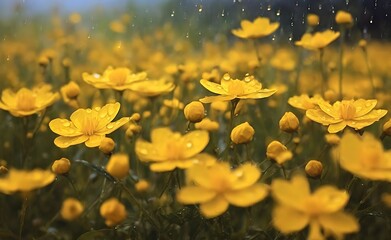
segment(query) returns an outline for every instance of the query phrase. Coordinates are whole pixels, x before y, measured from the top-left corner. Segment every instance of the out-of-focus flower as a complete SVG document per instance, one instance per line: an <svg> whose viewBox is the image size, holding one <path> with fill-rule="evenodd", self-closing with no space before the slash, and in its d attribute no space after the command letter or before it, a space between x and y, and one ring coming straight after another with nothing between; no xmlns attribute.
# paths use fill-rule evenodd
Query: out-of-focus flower
<svg viewBox="0 0 391 240"><path fill-rule="evenodd" d="M62 218L68 221L72 221L78 218L84 210L84 206L78 199L74 198L68 198L64 200L61 207L60 214Z"/></svg>
<svg viewBox="0 0 391 240"><path fill-rule="evenodd" d="M54 181L56 175L49 170L36 169L32 170L26 170L10 169L6 175L0 179L0 192L7 194L11 194L19 191L24 192L28 192L40 188L44 187L48 185Z"/></svg>
<svg viewBox="0 0 391 240"><path fill-rule="evenodd" d="M115 143L113 139L108 137L104 137L106 138L103 138L99 146L99 150L105 154L107 155L113 152L113 151L115 147Z"/></svg>
<svg viewBox="0 0 391 240"><path fill-rule="evenodd" d="M352 15L348 12L344 11L338 11L335 17L335 22L336 20L337 24L343 25L350 26L353 24L353 19Z"/></svg>
<svg viewBox="0 0 391 240"><path fill-rule="evenodd" d="M137 155L141 161L148 162L154 162L150 165L151 171L161 172L170 171L176 168L186 169L196 164L202 164L209 165L215 163L215 158L207 154L199 153L205 148L209 141L209 135L207 131L198 130L192 131L182 136L179 132L173 132L168 128L157 128L152 130L151 135L151 143L141 139L136 140L135 150Z"/></svg>
<svg viewBox="0 0 391 240"><path fill-rule="evenodd" d="M106 171L116 178L121 179L125 178L129 173L129 158L127 154L121 153L116 153L118 154L114 154L110 157L109 161L106 166Z"/></svg>
<svg viewBox="0 0 391 240"><path fill-rule="evenodd" d="M105 224L110 227L117 225L125 220L127 216L127 214L125 206L116 198L110 198L103 203L100 208L100 214L105 220Z"/></svg>
<svg viewBox="0 0 391 240"><path fill-rule="evenodd" d="M186 119L191 122L193 123L200 122L205 116L205 111L204 107L202 103L198 101L192 101L192 102L186 105L184 109L184 114Z"/></svg>
<svg viewBox="0 0 391 240"><path fill-rule="evenodd" d="M217 111L224 112L226 111L228 107L228 103L223 101L215 101L213 102L212 102L210 107L212 108L210 109Z"/></svg>
<svg viewBox="0 0 391 240"><path fill-rule="evenodd" d="M241 29L236 29L232 30L233 34L238 37L247 39L252 38L259 38L267 36L271 34L275 31L276 31L279 26L278 22L271 23L269 18L257 17L253 22L246 20L242 20L241 23Z"/></svg>
<svg viewBox="0 0 391 240"><path fill-rule="evenodd" d="M80 14L76 12L72 13L68 16L68 18L69 22L73 24L77 24L81 22L82 18Z"/></svg>
<svg viewBox="0 0 391 240"><path fill-rule="evenodd" d="M391 208L391 194L389 193L384 193L381 195L381 199L384 204L389 208Z"/></svg>
<svg viewBox="0 0 391 240"><path fill-rule="evenodd" d="M286 50L279 50L272 58L270 62L271 65L275 68L279 70L286 71L293 71L296 65L294 57L291 53Z"/></svg>
<svg viewBox="0 0 391 240"><path fill-rule="evenodd" d="M111 22L110 23L110 28L113 32L120 33L124 33L126 30L126 26L123 24L124 23L118 20L116 20Z"/></svg>
<svg viewBox="0 0 391 240"><path fill-rule="evenodd" d="M236 144L248 143L252 140L255 133L255 131L253 127L247 122L240 124L234 128L232 130L230 136L232 142Z"/></svg>
<svg viewBox="0 0 391 240"><path fill-rule="evenodd" d="M307 17L307 21L308 25L313 27L319 25L319 16L315 14L308 14Z"/></svg>
<svg viewBox="0 0 391 240"><path fill-rule="evenodd" d="M306 49L311 50L316 50L321 49L325 47L338 38L340 34L339 32L335 32L331 30L327 30L322 32L317 32L313 34L307 33L305 33L302 37L300 41L296 41L294 45L300 46Z"/></svg>
<svg viewBox="0 0 391 240"><path fill-rule="evenodd" d="M339 147L339 162L342 168L362 178L373 180L380 180L391 181L391 151L384 151L382 143L369 133L365 133L362 137L356 135L350 132L346 132L341 139Z"/></svg>
<svg viewBox="0 0 391 240"><path fill-rule="evenodd" d="M219 94L218 96L211 96L200 99L201 102L205 103L209 103L217 101L229 101L235 99L256 99L265 98L271 96L277 91L273 89L262 89L262 84L256 80L253 76L246 76L244 80L232 79L229 74L225 74L222 79L220 84L201 79L200 83L208 90L214 93Z"/></svg>
<svg viewBox="0 0 391 240"><path fill-rule="evenodd" d="M0 109L8 111L15 117L22 117L31 115L39 112L45 109L59 99L59 94L51 92L51 86L47 85L41 85L43 86L36 87L31 90L26 88L22 88L16 92L16 93L9 89L2 90L0 105Z"/></svg>
<svg viewBox="0 0 391 240"><path fill-rule="evenodd" d="M76 99L80 93L80 89L79 85L75 82L74 81L70 81L70 82L62 87L61 87L60 91L63 98L66 103L71 100L74 99Z"/></svg>
<svg viewBox="0 0 391 240"><path fill-rule="evenodd" d="M145 80L147 77L147 72L133 73L130 69L121 67L122 68L114 68L109 66L102 75L95 73L94 74L84 73L82 75L83 80L89 84L97 88L102 89L113 89L119 91L123 91L130 88L131 84L135 82Z"/></svg>
<svg viewBox="0 0 391 240"><path fill-rule="evenodd" d="M312 109L316 107L317 107L319 101L323 100L321 96L320 95L316 95L310 98L307 94L303 94L299 96L294 96L288 99L288 104L298 109L305 110Z"/></svg>
<svg viewBox="0 0 391 240"><path fill-rule="evenodd" d="M182 109L184 108L184 104L177 99L175 98L171 100L167 99L166 98L163 102L164 106L165 106L175 109Z"/></svg>
<svg viewBox="0 0 391 240"><path fill-rule="evenodd" d="M163 78L156 80L152 80L138 81L131 84L129 89L135 92L141 96L148 97L155 97L164 94L168 93L174 90L175 86L176 85L172 82Z"/></svg>
<svg viewBox="0 0 391 240"><path fill-rule="evenodd" d="M149 187L150 189L150 184L147 180L141 179L135 184L135 187L136 191L140 192L144 192L148 191Z"/></svg>
<svg viewBox="0 0 391 240"><path fill-rule="evenodd" d="M391 119L389 119L385 124L384 122L383 129L383 134L390 136L391 136Z"/></svg>
<svg viewBox="0 0 391 240"><path fill-rule="evenodd" d="M287 149L287 147L280 142L278 141L272 141L267 147L266 154L268 158L273 160L277 162L277 163L281 165L287 161L291 160L293 156L292 152Z"/></svg>
<svg viewBox="0 0 391 240"><path fill-rule="evenodd" d="M364 49L364 47L365 49L367 45L367 41L365 39L361 39L358 44L359 46L360 47Z"/></svg>
<svg viewBox="0 0 391 240"><path fill-rule="evenodd" d="M333 145L339 145L340 141L340 137L336 134L325 134L325 139L328 144Z"/></svg>
<svg viewBox="0 0 391 240"><path fill-rule="evenodd" d="M307 239L311 240L324 239L329 235L340 238L345 234L356 232L359 230L359 223L352 215L343 211L344 206L347 204L349 197L345 190L339 190L333 186L327 185L321 187L311 194L309 183L305 177L298 175L293 177L290 181L279 179L274 180L271 185L273 197L277 203L273 210L272 215L273 219L272 222L275 227L284 234L288 234L302 230L309 224L309 234ZM321 229L323 229L323 236Z"/></svg>
<svg viewBox="0 0 391 240"><path fill-rule="evenodd" d="M299 121L297 117L291 112L286 112L280 120L279 123L279 128L283 131L289 133L295 132L298 130L299 126Z"/></svg>
<svg viewBox="0 0 391 240"><path fill-rule="evenodd" d="M59 175L68 173L71 167L71 163L69 159L65 158L60 158L62 159L56 160L54 161L51 168L54 173Z"/></svg>
<svg viewBox="0 0 391 240"><path fill-rule="evenodd" d="M374 110L373 108L377 105L377 100L369 100L359 99L357 100L347 100L337 101L332 105L324 101L319 101L318 104L319 108L314 109L310 109L306 111L306 116L314 121L322 124L328 126L328 133L335 133L343 130L347 126L354 128L355 130L359 130L374 123L387 114L387 110L380 109Z"/></svg>
<svg viewBox="0 0 391 240"><path fill-rule="evenodd" d="M224 213L228 208L230 204L240 207L246 207L251 206L264 199L268 193L268 187L257 182L261 175L261 171L254 165L247 163L231 171L230 164L221 162L213 165L209 167L200 165L195 166L187 170L188 180L194 184L186 186L179 191L177 195L178 202L185 204L200 204L200 213L207 218L211 218L216 217Z"/></svg>
<svg viewBox="0 0 391 240"><path fill-rule="evenodd" d="M204 118L201 122L195 123L195 128L201 130L213 131L217 131L219 128L219 123L215 121L213 121L208 118Z"/></svg>
<svg viewBox="0 0 391 240"><path fill-rule="evenodd" d="M305 169L306 174L310 176L311 177L316 178L320 177L323 171L323 164L319 161L315 160L311 160L306 164Z"/></svg>
<svg viewBox="0 0 391 240"><path fill-rule="evenodd" d="M112 104L107 104L101 108L97 107L93 109L79 109L72 113L70 120L59 118L50 121L49 126L52 131L59 135L61 135L54 140L55 145L61 148L66 148L72 145L80 144L84 142L87 147L95 147L99 146L102 140L107 134L111 133L128 122L130 117L124 117L115 122L112 122L121 107L119 102Z"/></svg>

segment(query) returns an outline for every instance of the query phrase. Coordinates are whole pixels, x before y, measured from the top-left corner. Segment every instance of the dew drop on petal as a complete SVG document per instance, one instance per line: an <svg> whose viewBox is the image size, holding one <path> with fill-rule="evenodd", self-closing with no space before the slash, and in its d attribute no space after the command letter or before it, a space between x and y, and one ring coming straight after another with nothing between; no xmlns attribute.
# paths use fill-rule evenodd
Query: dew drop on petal
<svg viewBox="0 0 391 240"><path fill-rule="evenodd" d="M110 123L105 127L108 129L112 129L114 127L114 123Z"/></svg>
<svg viewBox="0 0 391 240"><path fill-rule="evenodd" d="M98 78L102 77L101 76L100 74L95 73L94 72L93 77Z"/></svg>
<svg viewBox="0 0 391 240"><path fill-rule="evenodd" d="M230 75L227 73L223 75L223 80L226 80L227 81L231 79Z"/></svg>
<svg viewBox="0 0 391 240"><path fill-rule="evenodd" d="M187 144L186 142L186 147L189 148L190 148L194 145L190 142L188 142Z"/></svg>
<svg viewBox="0 0 391 240"><path fill-rule="evenodd" d="M140 149L140 151L139 152L144 155L147 155L148 154L148 150L146 149Z"/></svg>
<svg viewBox="0 0 391 240"><path fill-rule="evenodd" d="M64 122L62 125L65 127L69 127L71 124L68 122Z"/></svg>

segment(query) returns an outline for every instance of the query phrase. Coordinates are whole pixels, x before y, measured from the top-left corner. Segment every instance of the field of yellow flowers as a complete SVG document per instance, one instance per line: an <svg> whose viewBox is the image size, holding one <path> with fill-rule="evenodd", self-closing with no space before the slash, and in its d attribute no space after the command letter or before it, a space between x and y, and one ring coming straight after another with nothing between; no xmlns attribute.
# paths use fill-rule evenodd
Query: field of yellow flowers
<svg viewBox="0 0 391 240"><path fill-rule="evenodd" d="M356 26L350 12L340 11L335 14L336 29L318 29L319 17L310 13L306 19L307 30L299 41L278 45L266 40L279 29L281 23L262 16L252 19L241 19L233 29L212 41L206 40L196 46L188 38L181 38L171 23L165 23L146 34L131 32L126 27L133 19L126 13L105 26L110 33L90 35L83 25L84 17L77 12L65 17L53 15L48 28L38 34L34 28L13 29L11 23L1 23L2 31L15 34L1 40L0 51L0 110L0 239L266 239L387 239L391 234L391 149L391 120L387 112L391 107L391 43L362 39L347 43L346 34Z"/></svg>

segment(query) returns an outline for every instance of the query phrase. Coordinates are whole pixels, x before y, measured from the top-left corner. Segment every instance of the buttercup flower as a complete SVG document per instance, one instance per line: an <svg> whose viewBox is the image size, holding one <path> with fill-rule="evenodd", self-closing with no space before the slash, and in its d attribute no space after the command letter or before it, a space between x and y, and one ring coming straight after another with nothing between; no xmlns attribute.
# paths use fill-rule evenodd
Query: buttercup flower
<svg viewBox="0 0 391 240"><path fill-rule="evenodd" d="M296 41L294 45L300 46L306 49L311 50L316 50L321 49L325 47L338 38L340 34L339 32L335 32L331 30L327 30L322 32L317 32L313 34L307 33L305 33L302 37L300 41Z"/></svg>
<svg viewBox="0 0 391 240"><path fill-rule="evenodd" d="M277 203L272 212L273 222L274 227L284 234L288 234L302 230L309 224L309 234L307 239L312 240L325 239L329 234L339 239L345 234L356 232L359 230L359 225L357 220L351 215L343 211L344 206L347 204L349 197L345 191L339 190L333 186L326 185L321 187L311 194L309 183L305 177L297 175L289 181L278 179L274 180L271 185L273 197ZM323 229L325 236L323 236L321 229Z"/></svg>
<svg viewBox="0 0 391 240"><path fill-rule="evenodd" d="M382 143L369 133L365 133L362 137L356 135L350 132L346 132L341 139L339 147L339 162L342 168L362 178L373 180L380 180L391 181L391 150L384 151Z"/></svg>
<svg viewBox="0 0 391 240"><path fill-rule="evenodd" d="M273 89L262 89L262 84L256 80L253 76L246 76L244 80L232 79L229 74L225 74L222 79L220 84L201 79L200 83L208 90L219 95L215 96L206 97L199 100L204 103L209 103L217 101L229 101L235 99L256 99L265 98L271 96L277 91Z"/></svg>
<svg viewBox="0 0 391 240"><path fill-rule="evenodd" d="M48 185L53 182L55 178L55 174L48 170L37 169L31 170L27 170L9 169L8 174L1 178L0 179L0 192L7 194L11 194L18 191L27 192L40 188L44 187Z"/></svg>
<svg viewBox="0 0 391 240"><path fill-rule="evenodd" d="M3 89L0 102L0 109L8 111L15 117L22 117L27 116L38 113L54 103L59 98L59 94L51 92L51 86L47 85L41 85L43 86L36 87L31 90L26 88L22 88L16 92L16 93L9 89Z"/></svg>
<svg viewBox="0 0 391 240"><path fill-rule="evenodd" d="M117 225L126 219L127 215L126 209L125 207L118 199L114 198L110 198L103 203L100 208L100 214L104 219L105 217L105 224L110 227L113 226Z"/></svg>
<svg viewBox="0 0 391 240"><path fill-rule="evenodd" d="M253 127L247 122L240 124L234 128L232 130L230 135L231 141L235 143L236 144L248 143L252 140L255 133L255 131Z"/></svg>
<svg viewBox="0 0 391 240"><path fill-rule="evenodd" d="M241 29L236 29L232 30L232 32L235 36L248 39L251 38L258 38L267 36L271 34L275 31L276 31L279 26L278 22L271 23L269 19L267 18L259 17L254 20L254 22L251 22L247 20L242 20L241 23Z"/></svg>
<svg viewBox="0 0 391 240"><path fill-rule="evenodd" d="M116 153L118 154L113 154L110 158L108 164L107 162L106 168L107 172L111 174L113 176L119 179L122 179L129 175L129 158L127 154L121 153Z"/></svg>
<svg viewBox="0 0 391 240"><path fill-rule="evenodd" d="M261 171L254 165L247 163L233 170L231 170L228 163L220 162L208 167L209 166L197 165L187 170L187 176L193 185L186 186L177 193L177 201L184 204L200 204L200 208L201 214L207 218L211 218L216 217L224 213L228 208L230 204L240 207L247 207L253 205L262 200L268 195L268 187L257 182L261 175Z"/></svg>
<svg viewBox="0 0 391 240"><path fill-rule="evenodd" d="M151 143L141 139L136 140L135 150L137 155L141 161L148 162L153 162L150 166L151 171L161 172L170 171L176 168L186 169L196 164L204 164L209 165L214 163L215 161L214 157L200 152L205 148L209 141L209 135L207 131L199 130L192 131L182 136L179 132L173 132L168 128L157 128L152 130L151 135Z"/></svg>
<svg viewBox="0 0 391 240"><path fill-rule="evenodd" d="M200 122L205 116L205 111L204 107L202 103L198 101L192 101L192 102L186 105L184 109L184 114L186 119L191 122L193 123Z"/></svg>
<svg viewBox="0 0 391 240"><path fill-rule="evenodd" d="M172 82L162 78L162 79L155 80L151 80L139 81L135 82L130 85L129 89L135 92L141 96L148 97L153 97L157 96L171 92L175 88L175 84Z"/></svg>
<svg viewBox="0 0 391 240"><path fill-rule="evenodd" d="M323 165L320 161L314 160L310 160L306 165L305 167L305 171L308 176L315 178L320 177L323 171Z"/></svg>
<svg viewBox="0 0 391 240"><path fill-rule="evenodd" d="M65 158L60 158L62 159L56 160L54 161L51 168L54 173L57 174L64 174L68 173L71 167L71 163L69 159Z"/></svg>
<svg viewBox="0 0 391 240"><path fill-rule="evenodd" d="M320 95L316 95L310 98L307 94L303 94L299 96L294 96L288 99L288 104L298 109L305 110L312 109L317 107L319 101L323 100L324 101Z"/></svg>
<svg viewBox="0 0 391 240"><path fill-rule="evenodd" d="M290 133L295 132L298 130L299 126L299 121L297 117L291 112L286 112L280 120L279 122L279 126L281 130Z"/></svg>
<svg viewBox="0 0 391 240"><path fill-rule="evenodd" d="M280 165L287 161L291 160L293 156L292 152L287 149L287 147L280 142L278 141L272 141L267 147L266 154L268 158L273 160L280 164Z"/></svg>
<svg viewBox="0 0 391 240"><path fill-rule="evenodd" d="M93 86L100 89L113 89L119 91L123 91L130 88L130 85L134 82L145 80L148 75L144 72L136 73L132 73L131 69L125 68L114 68L109 66L102 75L95 73L94 74L84 73L82 75L84 81Z"/></svg>
<svg viewBox="0 0 391 240"><path fill-rule="evenodd" d="M83 205L78 199L74 198L68 198L63 201L62 206L60 212L61 217L66 220L68 221L72 221L78 218L84 210L84 206Z"/></svg>
<svg viewBox="0 0 391 240"><path fill-rule="evenodd" d="M59 135L61 135L54 140L55 145L61 148L66 148L72 145L76 145L84 142L87 147L98 147L105 135L111 133L128 122L130 118L124 117L115 122L112 122L121 107L119 102L112 104L108 104L101 108L97 107L93 109L79 109L72 113L70 120L58 118L50 121L49 126L52 131Z"/></svg>
<svg viewBox="0 0 391 240"><path fill-rule="evenodd" d="M328 126L328 133L335 133L343 130L347 126L354 128L355 130L359 130L374 123L387 114L387 110L380 109L376 110L372 109L377 105L377 100L369 100L359 99L357 100L347 100L337 101L332 105L324 101L319 101L318 104L319 108L314 109L310 109L306 111L306 116L314 121L322 124Z"/></svg>

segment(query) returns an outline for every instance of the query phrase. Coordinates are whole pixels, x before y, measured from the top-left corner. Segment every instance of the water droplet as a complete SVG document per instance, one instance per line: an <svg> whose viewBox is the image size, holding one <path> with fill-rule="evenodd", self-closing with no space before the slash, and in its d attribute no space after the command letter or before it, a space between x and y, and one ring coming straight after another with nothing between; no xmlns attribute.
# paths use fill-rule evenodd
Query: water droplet
<svg viewBox="0 0 391 240"><path fill-rule="evenodd" d="M98 78L100 78L101 75L96 73L95 74L94 72L93 77Z"/></svg>
<svg viewBox="0 0 391 240"><path fill-rule="evenodd" d="M88 108L89 109L86 109L87 114L88 113L91 113L92 111L92 110Z"/></svg>
<svg viewBox="0 0 391 240"><path fill-rule="evenodd" d="M187 144L186 142L186 147L189 148L190 148L194 145L190 142L188 142Z"/></svg>
<svg viewBox="0 0 391 240"><path fill-rule="evenodd" d="M198 11L200 14L203 10L203 7L200 3L200 5L196 5L197 9L198 7Z"/></svg>
<svg viewBox="0 0 391 240"><path fill-rule="evenodd" d="M101 108L99 107L95 107L94 110L98 112Z"/></svg>
<svg viewBox="0 0 391 240"><path fill-rule="evenodd" d="M172 11L171 15L169 16L174 17L175 15L175 11Z"/></svg>
<svg viewBox="0 0 391 240"><path fill-rule="evenodd" d="M64 122L62 125L65 127L69 127L71 125L70 122Z"/></svg>
<svg viewBox="0 0 391 240"><path fill-rule="evenodd" d="M354 125L357 123L354 121L352 121L351 124Z"/></svg>
<svg viewBox="0 0 391 240"><path fill-rule="evenodd" d="M231 79L230 75L227 73L223 75L223 80L226 80L227 81Z"/></svg>
<svg viewBox="0 0 391 240"><path fill-rule="evenodd" d="M369 107L373 104L369 103L366 103L365 106L367 107Z"/></svg>
<svg viewBox="0 0 391 240"><path fill-rule="evenodd" d="M271 5L268 5L267 7L267 11L270 11L271 9Z"/></svg>
<svg viewBox="0 0 391 240"><path fill-rule="evenodd" d="M99 115L100 118L105 118L107 116L107 112L103 111L105 112L100 112Z"/></svg>
<svg viewBox="0 0 391 240"><path fill-rule="evenodd" d="M280 11L279 9L276 13L276 16L280 16Z"/></svg>
<svg viewBox="0 0 391 240"><path fill-rule="evenodd" d="M114 123L109 123L106 127L107 129L111 129L114 128Z"/></svg>

